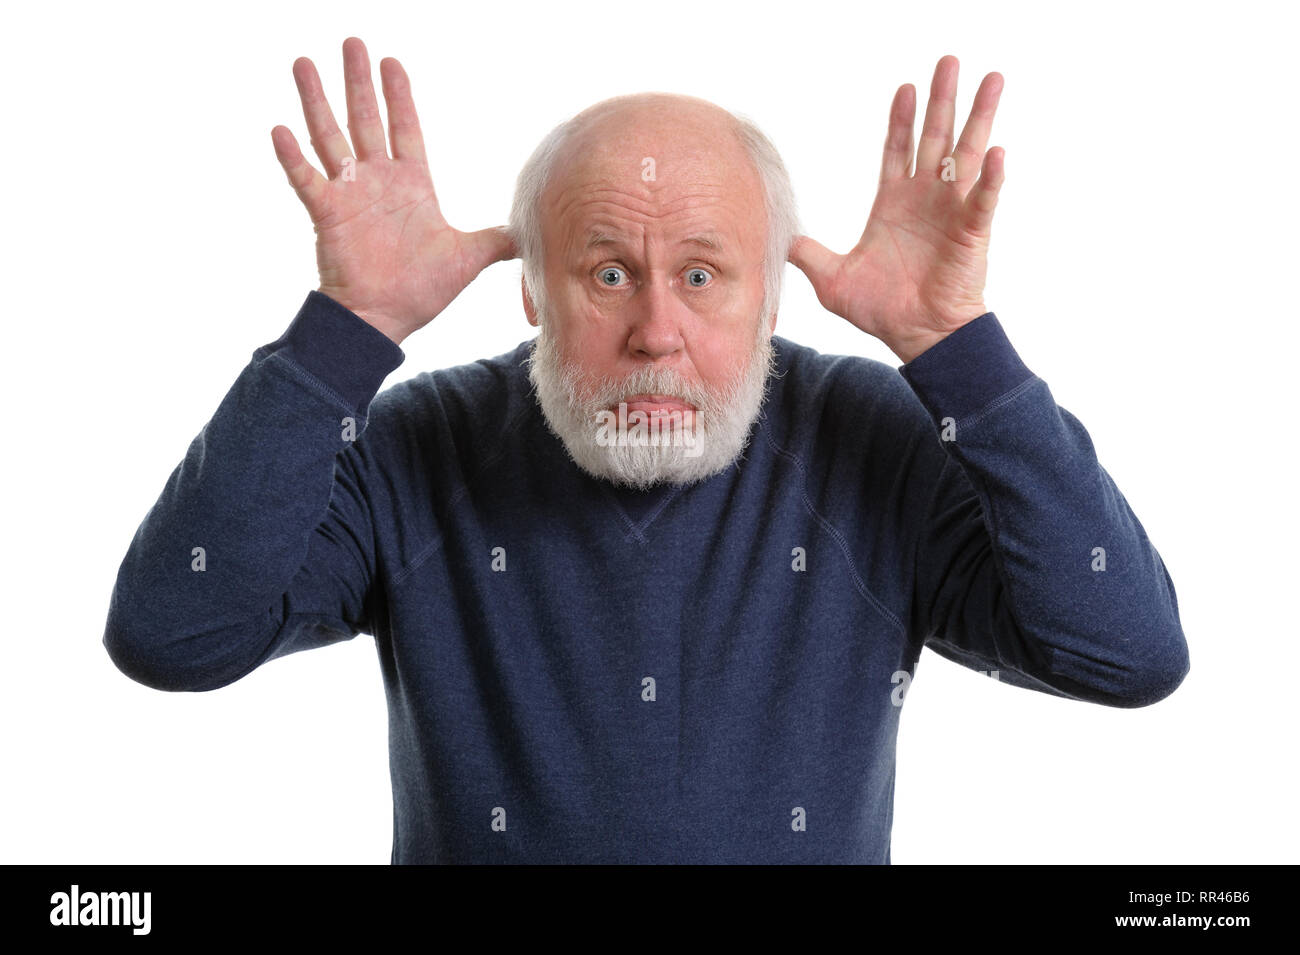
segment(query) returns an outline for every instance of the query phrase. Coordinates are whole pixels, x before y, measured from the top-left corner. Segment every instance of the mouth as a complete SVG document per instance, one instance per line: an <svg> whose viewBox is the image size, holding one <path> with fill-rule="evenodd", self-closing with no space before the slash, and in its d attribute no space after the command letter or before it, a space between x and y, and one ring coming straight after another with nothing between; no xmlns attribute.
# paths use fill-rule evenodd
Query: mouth
<svg viewBox="0 0 1300 955"><path fill-rule="evenodd" d="M697 410L694 405L668 395L656 395L638 394L625 399L628 414L636 411L640 411L652 417L665 414L693 412ZM618 412L617 406L610 410Z"/></svg>

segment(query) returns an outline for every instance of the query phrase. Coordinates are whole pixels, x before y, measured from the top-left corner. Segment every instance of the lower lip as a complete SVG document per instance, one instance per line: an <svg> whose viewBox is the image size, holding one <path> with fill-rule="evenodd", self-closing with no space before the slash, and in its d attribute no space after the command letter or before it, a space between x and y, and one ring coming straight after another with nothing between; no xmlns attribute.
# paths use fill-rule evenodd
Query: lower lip
<svg viewBox="0 0 1300 955"><path fill-rule="evenodd" d="M691 406L683 403L673 402L664 403L648 401L627 402L628 415L637 410L650 416L665 415L675 413L685 414L696 410Z"/></svg>

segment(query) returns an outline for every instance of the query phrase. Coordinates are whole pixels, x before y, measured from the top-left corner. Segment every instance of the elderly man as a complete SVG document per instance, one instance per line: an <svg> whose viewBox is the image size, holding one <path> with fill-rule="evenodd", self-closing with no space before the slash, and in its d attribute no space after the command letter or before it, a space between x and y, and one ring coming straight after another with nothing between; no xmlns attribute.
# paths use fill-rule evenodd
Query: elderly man
<svg viewBox="0 0 1300 955"><path fill-rule="evenodd" d="M1110 706L1146 706L1173 692L1190 668L1172 582L1138 520L1096 459L1087 433L1020 360L983 298L986 251L1002 170L1002 151L986 148L1002 78L986 76L959 141L952 144L957 61L945 56L935 72L919 148L913 145L915 89L905 84L893 100L879 192L861 241L843 257L800 235L782 161L757 128L702 100L657 94L617 98L591 107L548 135L521 173L509 228L457 232L440 216L406 74L393 58L380 62L393 153L389 157L363 43L344 42L350 149L305 58L294 69L321 176L283 126L272 131L277 156L315 224L321 282L281 338L257 350L146 516L118 572L104 640L113 661L134 680L169 691L221 688L277 656L372 633L388 697L394 816L393 861L676 861L889 862L897 724L922 647L1017 686ZM494 359L419 376L375 395L404 356L399 343L437 316L485 267L518 256L523 260L523 306L537 337ZM890 346L903 367L819 353L773 334L786 257L809 277L823 306Z"/></svg>

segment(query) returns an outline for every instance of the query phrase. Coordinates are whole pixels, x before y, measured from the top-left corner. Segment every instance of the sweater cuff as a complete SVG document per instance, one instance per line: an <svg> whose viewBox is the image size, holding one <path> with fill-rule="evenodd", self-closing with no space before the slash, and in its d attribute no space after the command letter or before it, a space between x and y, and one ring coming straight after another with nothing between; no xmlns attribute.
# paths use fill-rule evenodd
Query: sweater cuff
<svg viewBox="0 0 1300 955"><path fill-rule="evenodd" d="M404 351L396 343L347 308L323 293L312 289L289 327L279 340L265 347L267 352L277 352L295 362L337 393L353 409L364 412L387 376L405 361Z"/></svg>
<svg viewBox="0 0 1300 955"><path fill-rule="evenodd" d="M959 422L975 414L1034 376L1017 354L993 312L988 312L964 325L900 368L902 374L937 423L948 416Z"/></svg>

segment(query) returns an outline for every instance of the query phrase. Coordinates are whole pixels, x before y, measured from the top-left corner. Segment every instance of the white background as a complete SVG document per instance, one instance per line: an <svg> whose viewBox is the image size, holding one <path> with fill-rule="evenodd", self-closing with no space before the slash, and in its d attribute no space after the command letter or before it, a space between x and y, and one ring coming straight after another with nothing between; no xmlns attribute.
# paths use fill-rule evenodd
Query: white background
<svg viewBox="0 0 1300 955"><path fill-rule="evenodd" d="M462 230L504 223L519 166L551 126L605 96L654 88L694 94L752 117L772 136L790 168L806 231L839 252L856 242L874 195L890 97L901 82L916 83L923 102L936 60L948 52L961 58L958 129L983 73L997 69L1007 81L990 144L1005 146L1007 178L995 221L987 297L1024 359L1082 423L1173 574L1193 667L1174 695L1148 709L1113 709L1011 688L925 652L902 717L893 836L894 862L1296 862L1296 297L1297 149L1293 22L1280 20L1285 4L918 4L800 3L381 4L313 3L225 3L197 11L169 6L67 5L7 16L4 141L4 503L0 862L388 862L392 837L384 691L370 637L275 661L228 688L205 694L165 694L133 683L114 668L100 643L115 575L133 534L192 440L258 346L278 338L316 281L312 227L273 155L270 128L288 124L315 165L290 69L296 56L312 57L342 123L341 41L353 34L367 42L377 88L379 59L396 55L410 73L444 214ZM501 353L528 337L515 262L493 266L433 323L405 343L406 362L388 381ZM898 365L885 347L819 307L803 275L790 265L778 333L826 352L862 354Z"/></svg>

